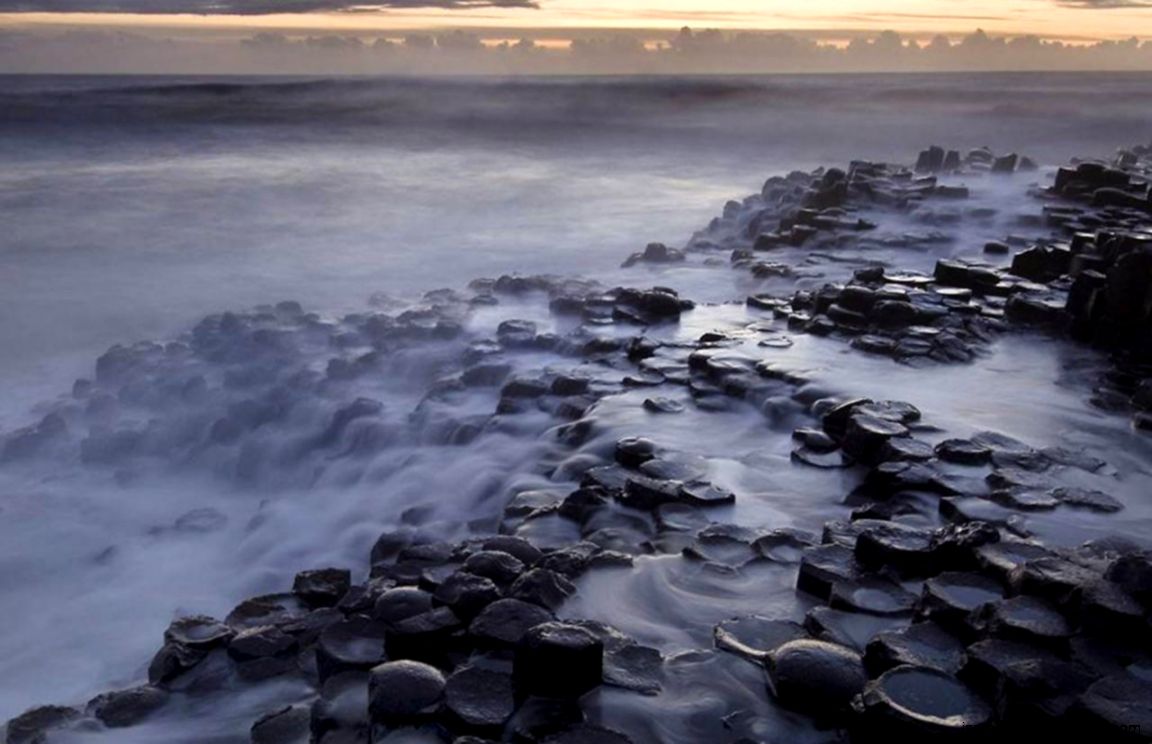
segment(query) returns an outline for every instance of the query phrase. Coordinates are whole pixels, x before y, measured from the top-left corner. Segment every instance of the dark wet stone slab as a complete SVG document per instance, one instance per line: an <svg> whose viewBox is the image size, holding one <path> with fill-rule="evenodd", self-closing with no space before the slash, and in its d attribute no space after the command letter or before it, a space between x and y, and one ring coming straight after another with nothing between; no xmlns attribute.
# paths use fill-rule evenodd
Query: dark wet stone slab
<svg viewBox="0 0 1152 744"><path fill-rule="evenodd" d="M807 631L798 623L787 620L772 619L756 615L749 615L723 621L715 626L713 633L716 647L762 664L773 649L787 642L808 637Z"/></svg>
<svg viewBox="0 0 1152 744"><path fill-rule="evenodd" d="M900 666L886 672L866 686L856 707L860 715L853 723L853 736L875 741L908 741L922 737L926 740L961 741L976 741L980 736L989 734L994 718L992 708L983 699L952 675L937 669L911 666Z"/></svg>
<svg viewBox="0 0 1152 744"><path fill-rule="evenodd" d="M919 622L905 628L878 633L865 647L864 662L870 675L876 676L896 666L907 665L933 668L951 674L956 674L962 668L965 658L965 647L958 638L934 622Z"/></svg>

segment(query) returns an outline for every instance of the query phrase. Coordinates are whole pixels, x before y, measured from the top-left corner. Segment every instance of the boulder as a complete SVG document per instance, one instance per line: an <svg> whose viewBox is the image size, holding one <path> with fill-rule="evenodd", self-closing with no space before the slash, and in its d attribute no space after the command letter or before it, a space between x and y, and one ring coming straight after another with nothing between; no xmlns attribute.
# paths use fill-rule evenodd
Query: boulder
<svg viewBox="0 0 1152 744"><path fill-rule="evenodd" d="M604 648L602 641L584 627L558 622L544 622L525 632L516 647L514 668L517 689L526 694L547 697L579 697L602 683Z"/></svg>

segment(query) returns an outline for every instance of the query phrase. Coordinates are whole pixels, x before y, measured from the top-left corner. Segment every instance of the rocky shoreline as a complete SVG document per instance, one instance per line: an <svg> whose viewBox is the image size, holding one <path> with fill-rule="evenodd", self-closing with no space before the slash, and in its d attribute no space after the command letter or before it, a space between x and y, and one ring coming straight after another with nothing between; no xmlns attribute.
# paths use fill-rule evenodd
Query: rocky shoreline
<svg viewBox="0 0 1152 744"><path fill-rule="evenodd" d="M1015 220L1020 231L963 254L951 248L962 225L992 218L988 205L967 206L970 183L1014 190L1037 167L1026 158L931 148L911 167L863 162L769 179L761 193L735 203L680 250L652 243L625 265L744 274L756 289L734 304L747 320L686 339L671 329L708 308L667 287L611 289L586 280L509 276L427 294L419 307L388 307L329 321L292 303L208 317L177 342L113 348L40 423L0 439L3 465L60 459L130 478L157 465L209 465L232 481L293 480L322 461L365 458L416 432L427 441L455 447L501 431L548 437L554 446L534 466L555 487L518 489L489 512L445 532L416 504L376 541L364 565L303 570L283 593L246 599L224 618L179 618L166 630L144 685L100 695L83 706L36 707L7 723L7 742L21 744L142 724L180 697L209 696L285 678L301 680L311 692L251 722L253 744L437 741L474 744L486 741L616 744L649 740L606 723L604 689L660 701L685 667L731 656L762 677L762 698L818 741L1006 741L1025 736L1090 735L1113 743L1152 737L1152 558L1148 541L1102 536L1071 546L1048 543L1033 522L1057 513L1108 521L1127 505L1109 492L1117 476L1106 454L1031 443L994 431L948 432L909 401L846 396L815 384L785 356L801 336L914 368L981 363L991 349L1017 336L1047 334L1103 350L1110 360L1100 379L1082 383L1094 406L1131 418L1136 431L1152 427L1152 147L1123 150L1112 163L1080 162L1027 189L1038 209ZM681 562L722 582L773 570L796 589L795 605L777 615L736 613L714 626L714 648L670 652L570 610L589 577L633 570L651 555ZM795 423L788 467L844 474L843 513L818 531L737 519L745 495L726 485L699 453L663 445L660 422L740 408ZM357 385L398 362L433 379L400 425L386 420L380 401L352 395ZM644 412L649 432L599 444L598 406L624 395ZM733 714L723 722L727 742L791 741L753 716ZM546 306L557 330L515 316L525 305ZM930 262L930 271L893 264L892 255ZM213 514L189 512L189 530L211 523ZM278 426L300 435L267 439ZM474 330L483 315L491 333Z"/></svg>

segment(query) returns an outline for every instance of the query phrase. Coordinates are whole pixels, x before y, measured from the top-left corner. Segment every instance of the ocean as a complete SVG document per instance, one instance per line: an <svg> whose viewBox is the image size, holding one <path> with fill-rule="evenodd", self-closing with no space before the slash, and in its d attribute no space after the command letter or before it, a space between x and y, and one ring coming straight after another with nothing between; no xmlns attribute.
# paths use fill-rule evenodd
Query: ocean
<svg viewBox="0 0 1152 744"><path fill-rule="evenodd" d="M95 360L111 345L180 338L207 315L291 300L327 319L419 302L425 292L507 274L548 274L617 284L669 284L706 306L677 332L686 337L729 323L750 290L746 277L674 268L621 268L624 258L654 241L681 247L734 199L759 192L766 177L863 160L911 161L928 145L1024 153L1042 165L1036 181L1072 157L1103 157L1152 137L1152 78L1145 74L995 74L513 79L334 79L35 76L0 79L0 434L33 424L93 372ZM380 531L411 521L415 504L456 513L455 527L491 516L504 493L548 486L539 465L559 458L543 423L509 428L451 447L412 421L444 360L431 353L400 358L370 390L396 428L379 459L353 467L308 455L282 469L237 478L236 450L224 455L167 451L114 467L96 467L71 454L0 467L0 720L46 702L76 703L111 687L139 683L169 621L183 613L222 615L248 595L285 590L296 571L334 563L363 574L366 553ZM1009 426L1017 437L1117 451L1121 495L1138 493L1152 461L1147 443L1131 440L1126 424L1095 409L1066 381L1067 370L1101 364L1091 355L1035 338L997 351L989 363L937 372L900 369L800 341L795 352L823 384L835 380L839 392L867 394L884 385L956 428ZM787 438L769 441L757 417L735 412L665 426L666 441L716 459L760 449L776 463L759 481L731 464L718 468L763 497L742 516L783 525L816 526L840 504L823 496L844 486L840 475L787 475ZM710 631L719 588L708 578L682 576L674 566L654 561L646 570L612 585L599 577L583 587L574 609L592 617L624 612L629 631L670 652L698 646ZM253 691L230 711L191 703L172 718L136 734L79 733L66 741L247 741L247 724L267 707L306 698L307 691L286 682ZM740 610L798 612L778 576L748 588ZM639 433L645 425L627 405L600 409L602 436ZM664 701L671 721L696 721L704 704L686 685ZM711 671L731 697L753 706L755 679L728 667ZM181 415L161 406L134 419L144 431L171 433ZM656 715L648 706L616 701L617 723L640 731ZM1007 220L960 234L956 251L968 250L1009 230ZM1148 509L1133 507L1127 532L1148 537ZM319 399L293 426L314 426L331 412ZM481 308L468 327L490 333L502 316ZM1018 209L992 186L979 197L996 208ZM670 614L660 601L670 585L683 604ZM547 313L525 301L523 315L547 326ZM676 741L676 726L668 721L655 738ZM331 350L313 349L315 366Z"/></svg>

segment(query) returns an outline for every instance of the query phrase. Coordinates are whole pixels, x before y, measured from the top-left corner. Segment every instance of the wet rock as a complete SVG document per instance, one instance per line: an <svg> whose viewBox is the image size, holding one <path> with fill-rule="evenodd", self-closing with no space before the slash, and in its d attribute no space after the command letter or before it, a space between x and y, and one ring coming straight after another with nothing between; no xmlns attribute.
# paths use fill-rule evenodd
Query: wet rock
<svg viewBox="0 0 1152 744"><path fill-rule="evenodd" d="M790 641L806 638L808 634L801 625L793 621L772 619L756 615L749 615L724 621L715 626L713 634L717 648L733 653L758 663L764 663L772 650Z"/></svg>
<svg viewBox="0 0 1152 744"><path fill-rule="evenodd" d="M682 485L679 494L680 501L694 507L707 507L728 505L734 503L736 499L735 494L728 490L705 481L693 481Z"/></svg>
<svg viewBox="0 0 1152 744"><path fill-rule="evenodd" d="M980 574L951 572L942 574L925 581L919 611L920 615L958 632L966 632L972 615L985 606L1003 600L1004 592L1000 582Z"/></svg>
<svg viewBox="0 0 1152 744"><path fill-rule="evenodd" d="M351 587L351 575L349 570L330 568L302 572L296 575L293 586L293 592L306 604L312 607L334 607Z"/></svg>
<svg viewBox="0 0 1152 744"><path fill-rule="evenodd" d="M917 597L892 581L875 576L865 576L856 580L839 581L832 585L829 597L829 605L836 609L886 616L910 615L917 604Z"/></svg>
<svg viewBox="0 0 1152 744"><path fill-rule="evenodd" d="M1043 546L1033 543L1014 541L1003 541L978 547L975 551L975 558L981 570L994 576L1004 582L1008 581L1012 572L1029 561L1052 556L1052 552Z"/></svg>
<svg viewBox="0 0 1152 744"><path fill-rule="evenodd" d="M637 468L645 462L654 458L658 449L656 444L649 439L638 437L630 437L619 440L616 444L615 455L617 462L626 467Z"/></svg>
<svg viewBox="0 0 1152 744"><path fill-rule="evenodd" d="M1074 710L1074 720L1083 724L1086 731L1100 740L1118 743L1147 741L1148 731L1152 730L1152 683L1128 676L1117 675L1101 679L1090 687L1080 698Z"/></svg>
<svg viewBox="0 0 1152 744"><path fill-rule="evenodd" d="M316 664L321 681L340 673L355 671L366 671L383 662L387 657L385 647L386 627L384 623L359 616L354 616L330 626L321 633L316 648Z"/></svg>
<svg viewBox="0 0 1152 744"><path fill-rule="evenodd" d="M903 627L908 620L900 617L873 615L835 609L825 606L816 606L806 613L803 624L811 637L821 640L841 645L862 653L869 641L879 633Z"/></svg>
<svg viewBox="0 0 1152 744"><path fill-rule="evenodd" d="M324 682L320 690L320 696L313 704L311 710L311 731L314 736L321 739L329 732L343 732L349 734L356 734L366 731L369 725L368 712L368 690L370 674L365 672L348 672L333 676Z"/></svg>
<svg viewBox="0 0 1152 744"><path fill-rule="evenodd" d="M780 528L772 531L756 539L753 543L754 548L762 558L779 563L796 564L801 562L806 549L816 547L819 543L818 537L805 531L789 528Z"/></svg>
<svg viewBox="0 0 1152 744"><path fill-rule="evenodd" d="M647 695L655 695L661 691L664 677L663 658L660 652L656 649L633 643L629 643L617 648L609 648L605 650L603 676L604 684L634 691Z"/></svg>
<svg viewBox="0 0 1152 744"><path fill-rule="evenodd" d="M1085 632L1115 639L1134 639L1146 631L1145 611L1141 604L1122 589L1119 585L1107 580L1099 580L1082 587L1073 595L1072 604L1075 608L1080 628Z"/></svg>
<svg viewBox="0 0 1152 744"><path fill-rule="evenodd" d="M685 406L680 402L670 398L662 397L652 397L644 400L643 407L649 412L661 414L672 414L681 413L685 410Z"/></svg>
<svg viewBox="0 0 1152 744"><path fill-rule="evenodd" d="M404 620L432 609L433 605L433 596L426 591L413 587L397 587L385 591L379 596L374 605L371 617L386 625L393 625Z"/></svg>
<svg viewBox="0 0 1152 744"><path fill-rule="evenodd" d="M827 600L835 583L839 581L849 581L858 578L862 572L852 549L841 545L830 544L804 550L797 578L797 589L822 599Z"/></svg>
<svg viewBox="0 0 1152 744"><path fill-rule="evenodd" d="M178 644L188 649L205 650L225 645L234 633L228 626L213 618L204 616L192 616L176 619L164 633L165 642Z"/></svg>
<svg viewBox="0 0 1152 744"><path fill-rule="evenodd" d="M971 741L988 733L992 726L993 712L988 704L955 677L942 671L925 667L901 666L890 670L868 684L855 706L860 718L853 722L853 740L908 742L924 740L941 741Z"/></svg>
<svg viewBox="0 0 1152 744"><path fill-rule="evenodd" d="M890 439L886 444L882 457L884 461L900 461L923 462L933 459L936 455L935 449L929 444L920 440L908 437Z"/></svg>
<svg viewBox="0 0 1152 744"><path fill-rule="evenodd" d="M250 744L308 744L311 740L311 715L308 707L302 706L290 706L281 710L270 713L257 720L250 729Z"/></svg>
<svg viewBox="0 0 1152 744"><path fill-rule="evenodd" d="M847 712L854 697L861 693L867 680L860 655L840 645L816 640L794 640L786 643L770 652L767 665L771 691L781 705L822 717L834 717Z"/></svg>
<svg viewBox="0 0 1152 744"><path fill-rule="evenodd" d="M518 578L524 571L524 564L510 554L501 551L483 550L472 554L465 561L462 567L463 571L492 580L499 586L508 586Z"/></svg>
<svg viewBox="0 0 1152 744"><path fill-rule="evenodd" d="M876 635L865 647L864 663L870 675L875 676L895 667L905 665L933 668L951 674L956 674L962 668L965 658L965 647L959 639L934 622L919 622L902 629L882 632Z"/></svg>
<svg viewBox="0 0 1152 744"><path fill-rule="evenodd" d="M6 725L6 744L38 744L45 741L44 737L49 731L65 726L81 717L80 711L70 707L50 705L32 708L9 720Z"/></svg>
<svg viewBox="0 0 1152 744"><path fill-rule="evenodd" d="M489 605L474 619L469 627L469 633L479 641L500 646L517 645L531 628L549 622L553 619L553 614L539 606L516 599L503 599Z"/></svg>
<svg viewBox="0 0 1152 744"><path fill-rule="evenodd" d="M625 735L615 730L587 724L580 724L548 737L543 740L543 744L633 744L632 739Z"/></svg>
<svg viewBox="0 0 1152 744"><path fill-rule="evenodd" d="M618 497L624 505L647 511L655 509L662 505L679 501L683 483L676 480L665 480L636 475L627 479L623 493Z"/></svg>
<svg viewBox="0 0 1152 744"><path fill-rule="evenodd" d="M509 590L510 597L534 604L552 610L558 609L566 599L575 594L576 588L569 579L562 574L546 569L531 569L519 577Z"/></svg>
<svg viewBox="0 0 1152 744"><path fill-rule="evenodd" d="M1068 712L1078 698L1097 678L1080 665L1051 658L1042 658L1015 662L1004 668L996 690L994 699L997 712L1002 720L1005 734L1032 732L1039 735L1057 736L1069 726Z"/></svg>
<svg viewBox="0 0 1152 744"><path fill-rule="evenodd" d="M975 551L985 546L999 543L1001 539L999 531L991 524L979 521L970 521L960 524L951 524L936 531L932 540L932 547L938 567L942 570L974 570L980 565Z"/></svg>
<svg viewBox="0 0 1152 744"><path fill-rule="evenodd" d="M529 694L547 697L578 697L601 684L603 673L604 646L600 639L581 626L555 622L544 622L526 631L518 643L515 654L515 677L517 689Z"/></svg>
<svg viewBox="0 0 1152 744"><path fill-rule="evenodd" d="M942 442L935 447L935 453L942 461L968 465L979 465L990 461L993 452L986 447L972 440L958 439L950 439Z"/></svg>
<svg viewBox="0 0 1152 744"><path fill-rule="evenodd" d="M976 622L982 625L988 633L1001 638L1039 645L1058 645L1066 641L1073 634L1070 625L1055 607L1043 600L1034 597L1020 596L986 605L980 609Z"/></svg>
<svg viewBox="0 0 1152 744"><path fill-rule="evenodd" d="M1114 561L1106 570L1105 577L1119 586L1126 592L1146 605L1152 602L1152 552L1142 552L1122 556Z"/></svg>
<svg viewBox="0 0 1152 744"><path fill-rule="evenodd" d="M842 443L844 451L850 456L864 463L874 464L882 461L886 446L890 439L909 436L908 429L902 424L875 416L864 414L850 416Z"/></svg>
<svg viewBox="0 0 1152 744"><path fill-rule="evenodd" d="M144 685L128 689L102 694L91 700L87 705L89 712L109 728L118 728L132 726L142 721L161 708L167 702L169 694L163 690L151 685Z"/></svg>
<svg viewBox="0 0 1152 744"><path fill-rule="evenodd" d="M492 580L459 570L450 576L437 588L433 596L438 601L451 608L458 617L467 620L472 619L490 604L502 598L502 592Z"/></svg>
<svg viewBox="0 0 1152 744"><path fill-rule="evenodd" d="M512 677L504 673L469 666L456 671L447 680L445 690L445 708L465 727L488 730L498 730L511 718L515 710L514 688Z"/></svg>
<svg viewBox="0 0 1152 744"><path fill-rule="evenodd" d="M977 642L967 647L965 664L960 675L967 683L991 697L1002 681L1007 669L1015 664L1040 660L1054 660L1055 656L1045 650L1029 645L997 638L992 638Z"/></svg>
<svg viewBox="0 0 1152 744"><path fill-rule="evenodd" d="M1061 504L1072 507L1085 509L1103 513L1114 513L1123 510L1123 504L1113 497L1103 492L1091 489L1071 487L1061 487L1053 490L1050 495Z"/></svg>
<svg viewBox="0 0 1152 744"><path fill-rule="evenodd" d="M842 451L837 450L822 452L806 447L800 447L792 451L791 459L802 464L821 469L845 469L851 467L855 464L855 460Z"/></svg>
<svg viewBox="0 0 1152 744"><path fill-rule="evenodd" d="M855 555L860 564L871 567L888 567L908 575L930 575L935 569L933 549L933 536L932 531L892 522L878 524L865 529L856 540Z"/></svg>
<svg viewBox="0 0 1152 744"><path fill-rule="evenodd" d="M1034 595L1061 604L1068 600L1074 593L1095 580L1099 575L1086 568L1063 558L1045 557L1028 561L1012 570L1008 580L1017 593Z"/></svg>
<svg viewBox="0 0 1152 744"><path fill-rule="evenodd" d="M426 719L437 713L443 701L446 685L446 681L442 673L432 666L414 661L395 661L382 664L371 669L369 688L369 711L373 720L390 725L409 723Z"/></svg>

